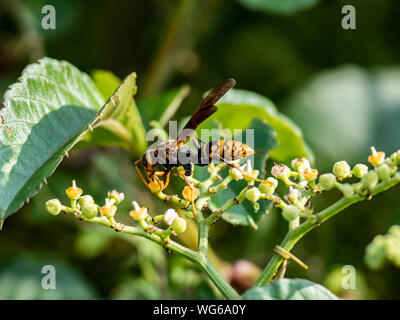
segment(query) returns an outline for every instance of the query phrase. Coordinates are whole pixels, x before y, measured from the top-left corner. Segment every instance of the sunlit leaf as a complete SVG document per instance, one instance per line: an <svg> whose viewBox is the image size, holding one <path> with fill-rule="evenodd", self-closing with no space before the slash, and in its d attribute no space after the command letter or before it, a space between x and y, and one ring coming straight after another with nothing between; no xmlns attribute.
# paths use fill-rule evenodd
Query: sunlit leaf
<svg viewBox="0 0 400 320"><path fill-rule="evenodd" d="M97 88L101 94L102 94L104 99L108 99L117 89L121 83L121 80L115 75L111 72L110 71L97 69L97 70L92 71L91 76Z"/></svg>
<svg viewBox="0 0 400 320"><path fill-rule="evenodd" d="M50 175L61 161L67 151L74 145L90 124L94 126L98 120L96 116L104 102L100 94L89 77L67 62L44 58L37 63L29 65L24 71L18 82L10 86L9 90L4 95L4 108L0 110L0 115L4 120L4 124L0 128L0 219L4 218L18 210L26 200L33 196L40 188L44 179Z"/></svg>
<svg viewBox="0 0 400 320"><path fill-rule="evenodd" d="M88 133L78 147L95 146L116 146L123 147L129 150L134 154L139 155L145 151L146 147L146 134L142 122L141 117L138 111L133 97L137 91L136 82L136 74L132 73L124 79L117 89L108 99L104 109L104 114L102 119L94 129L93 133ZM115 87L116 82L110 85L110 74L104 77L104 72L102 77L97 76L97 87L103 87L103 92L109 92L111 87ZM100 84L101 79L107 82Z"/></svg>

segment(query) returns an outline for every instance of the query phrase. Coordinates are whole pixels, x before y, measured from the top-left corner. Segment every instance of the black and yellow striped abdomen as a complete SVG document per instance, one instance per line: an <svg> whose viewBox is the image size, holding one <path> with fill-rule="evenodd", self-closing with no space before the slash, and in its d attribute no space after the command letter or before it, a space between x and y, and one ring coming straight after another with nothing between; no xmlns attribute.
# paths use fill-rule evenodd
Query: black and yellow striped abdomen
<svg viewBox="0 0 400 320"><path fill-rule="evenodd" d="M230 161L239 160L247 157L255 153L253 149L247 145L241 142L233 140L221 140L223 139L209 142L205 144L201 147L201 164L207 164L213 160L216 161Z"/></svg>

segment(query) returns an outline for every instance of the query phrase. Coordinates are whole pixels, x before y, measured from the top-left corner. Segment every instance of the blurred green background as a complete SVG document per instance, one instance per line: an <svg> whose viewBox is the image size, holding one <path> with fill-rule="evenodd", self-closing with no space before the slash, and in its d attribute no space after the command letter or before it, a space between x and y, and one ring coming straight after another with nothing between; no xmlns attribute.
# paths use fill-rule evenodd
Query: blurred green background
<svg viewBox="0 0 400 320"><path fill-rule="evenodd" d="M254 91L271 99L281 111L299 125L315 156L315 166L321 171L329 171L335 161L346 160L352 165L365 161L371 145L389 154L400 148L400 2L377 0L344 1L202 0L94 1L0 0L0 89L1 95L16 80L25 66L43 56L66 60L89 74L96 69L110 70L121 78L135 70L138 75L138 104L169 89L188 84L192 90L174 117L179 119L190 114L200 101L202 93L223 79L231 77L236 78L238 88ZM193 298L203 299L220 297L204 278L191 264L145 240L125 237L103 228L80 222L68 216L50 217L43 209L44 201L56 197L65 199L64 190L74 179L100 202L106 191L114 188L126 194L125 211L129 210L131 200L139 200L142 205L161 212L167 207L143 188L134 170L130 156L127 152L116 148L92 148L73 151L34 199L19 212L8 219L0 233L0 299L36 299L57 298L64 299L118 298L122 299ZM391 225L400 223L399 189L395 188L369 201L355 205L309 234L296 247L293 252L311 267L306 271L291 263L285 276L306 278L325 285L341 297L359 299L400 299L400 270L389 265L379 271L370 271L363 261L365 248L377 234L384 234ZM220 220L212 229L211 244L222 265L227 266L241 259L250 260L262 269L272 254L272 247L283 239L287 226L275 211L261 221L258 229L234 227ZM57 290L45 291L40 288L41 267L52 263L57 269ZM41 8L48 3L56 7L57 30L43 30L40 26L42 17ZM343 290L341 268L345 265L355 266L357 273L357 290ZM345 30L341 28L342 6L352 4L356 9L356 30ZM316 209L325 207L340 196L333 192L315 203Z"/></svg>

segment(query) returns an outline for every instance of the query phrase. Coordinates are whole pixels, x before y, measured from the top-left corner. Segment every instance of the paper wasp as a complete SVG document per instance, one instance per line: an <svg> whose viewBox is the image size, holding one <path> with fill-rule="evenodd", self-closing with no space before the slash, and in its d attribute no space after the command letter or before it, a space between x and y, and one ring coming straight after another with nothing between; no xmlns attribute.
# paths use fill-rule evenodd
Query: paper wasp
<svg viewBox="0 0 400 320"><path fill-rule="evenodd" d="M163 191L169 184L170 170L176 167L183 167L185 171L179 173L185 181L185 182L192 191L194 189L186 177L192 175L192 165L204 166L209 164L213 160L218 160L227 164L232 167L239 168L232 161L245 158L255 153L253 149L247 145L238 141L232 140L220 140L205 142L198 139L203 144L201 147L195 139L193 139L196 149L196 153L185 144L188 140L196 128L204 121L217 111L215 103L233 87L236 83L234 79L227 79L218 85L208 93L199 106L178 135L176 139L162 142L155 147L149 148L140 159L134 163L137 171L141 179L148 188L150 183L157 183ZM144 178L138 166L141 161L145 172L149 182ZM194 216L196 216L195 208L193 198L191 202ZM243 173L246 178L250 178L257 181L264 181L252 177ZM162 167L164 171L156 171L158 164ZM165 183L158 177L166 175Z"/></svg>

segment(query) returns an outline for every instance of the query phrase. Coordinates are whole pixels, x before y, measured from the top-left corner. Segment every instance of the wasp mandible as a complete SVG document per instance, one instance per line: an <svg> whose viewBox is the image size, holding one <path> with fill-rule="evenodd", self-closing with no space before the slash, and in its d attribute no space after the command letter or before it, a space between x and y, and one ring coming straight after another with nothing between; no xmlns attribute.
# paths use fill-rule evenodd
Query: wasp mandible
<svg viewBox="0 0 400 320"><path fill-rule="evenodd" d="M178 173L182 176L189 189L194 190L187 177L192 175L192 165L204 166L209 164L211 160L223 162L232 167L239 169L232 161L242 159L254 154L255 152L252 148L245 144L234 140L220 140L205 142L199 139L193 139L196 148L195 152L185 144L198 126L218 110L215 103L231 89L237 82L233 79L227 79L211 90L207 95L175 139L162 142L157 145L146 150L142 158L138 159L134 164L139 175L144 184L148 187L150 183L157 183L163 191L168 185L170 178L170 170L176 167L183 167L184 171ZM143 176L138 166L141 161L148 181ZM263 182L265 181L250 176L242 172L244 177L258 181ZM194 216L196 217L196 213L193 199L191 199L191 203ZM158 177L166 175L165 183ZM156 171L158 165L162 167L163 171Z"/></svg>

